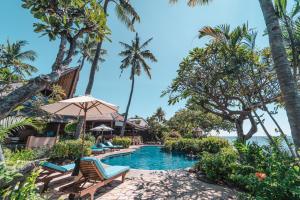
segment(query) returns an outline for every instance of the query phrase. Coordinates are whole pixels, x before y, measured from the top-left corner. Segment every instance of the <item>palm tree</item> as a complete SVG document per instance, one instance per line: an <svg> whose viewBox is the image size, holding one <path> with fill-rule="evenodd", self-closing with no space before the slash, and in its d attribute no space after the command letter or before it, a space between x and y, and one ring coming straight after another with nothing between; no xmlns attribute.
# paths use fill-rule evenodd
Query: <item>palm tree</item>
<svg viewBox="0 0 300 200"><path fill-rule="evenodd" d="M134 26L135 21L140 21L140 18L138 14L132 6L129 1L130 0L105 0L101 2L103 2L103 6L104 12L108 15L107 11L109 3L113 3L115 4L115 8L116 14L120 21L124 23L131 31L134 31ZM102 39L97 45L94 58L92 64L89 77L89 80L85 93L87 95L91 94L92 89L94 82L95 74L97 70L98 66L99 59L101 55L101 52L103 41Z"/></svg>
<svg viewBox="0 0 300 200"><path fill-rule="evenodd" d="M117 16L119 20L125 24L131 31L134 31L134 26L135 21L139 22L140 18L138 14L132 6L129 1L130 0L116 0L118 1L110 0L105 0L100 2L103 3L103 9L106 15L108 16L108 6L111 2L115 4L115 11ZM102 39L96 46L96 50L94 51L93 56L92 63L89 76L89 80L85 91L86 96L91 94L94 83L95 75L97 71L99 68L99 61L103 60L101 55L104 55L102 47L103 41ZM83 119L80 119L76 130L75 138L79 138L79 136L83 126Z"/></svg>
<svg viewBox="0 0 300 200"><path fill-rule="evenodd" d="M150 50L146 49L146 48L152 40L153 38L148 39L147 41L142 44L140 43L140 39L138 35L138 33L136 33L134 40L131 41L131 44L129 44L121 42L120 43L124 48L124 50L119 53L120 56L124 58L120 67L121 71L121 73L126 69L130 67L131 72L130 73L130 80L132 81L130 94L129 97L128 103L126 109L124 121L121 132L121 136L124 136L125 128L127 120L129 108L131 103L132 96L134 88L135 80L135 75L140 76L142 69L146 73L149 78L151 79L151 67L146 63L146 59L147 59L153 62L157 62L157 60Z"/></svg>
<svg viewBox="0 0 300 200"><path fill-rule="evenodd" d="M158 122L164 122L165 120L165 113L162 108L163 107L159 107L156 111L154 115L155 115L158 120Z"/></svg>
<svg viewBox="0 0 300 200"><path fill-rule="evenodd" d="M285 48L281 29L280 28L279 19L274 8L272 0L259 0L260 5L264 18L269 38L269 42L274 63L274 67L276 71L286 108L288 118L291 130L291 133L296 147L299 148L300 146L300 97L298 92L296 83L293 77ZM187 0L188 5L193 7L197 5L205 5L211 2L213 0ZM169 0L170 3L174 3L178 2L178 0Z"/></svg>
<svg viewBox="0 0 300 200"><path fill-rule="evenodd" d="M95 54L97 50L97 42L93 40L91 40L87 35L83 40L78 43L78 48L81 55L80 62L80 70L79 68L80 72L84 65L86 60L91 63L92 63L94 58L95 58ZM80 118L80 119L77 124L76 131L74 136L77 140L79 137L83 127L83 118ZM101 49L100 51L99 62L103 62L106 60L102 57L108 52L104 49ZM99 68L97 64L96 71L100 69Z"/></svg>
<svg viewBox="0 0 300 200"><path fill-rule="evenodd" d="M22 48L28 44L26 41L22 40L12 43L8 40L7 39L6 45L2 45L1 47L0 56L0 68L1 72L8 72L7 79L3 81L5 81L9 82L12 77L13 76L20 80L24 79L27 75L32 75L32 73L37 72L37 68L32 65L27 63L26 61L33 61L35 60L37 56L35 52L31 50L23 51L23 49Z"/></svg>
<svg viewBox="0 0 300 200"><path fill-rule="evenodd" d="M97 47L97 41L90 39L87 35L83 40L79 41L78 46L79 52L75 52L81 54L80 63L80 68L81 70L85 63L85 61L92 63L95 56L96 51ZM104 49L101 49L100 54L99 60L100 62L104 62L106 60L102 57L108 52ZM97 70L99 70L98 67Z"/></svg>

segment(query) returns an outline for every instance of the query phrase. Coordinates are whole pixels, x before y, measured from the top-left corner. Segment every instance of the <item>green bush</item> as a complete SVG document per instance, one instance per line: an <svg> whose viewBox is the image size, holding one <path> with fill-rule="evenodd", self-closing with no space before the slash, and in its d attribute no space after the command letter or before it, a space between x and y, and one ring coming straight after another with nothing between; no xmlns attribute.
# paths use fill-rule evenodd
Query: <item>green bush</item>
<svg viewBox="0 0 300 200"><path fill-rule="evenodd" d="M270 197L275 200L282 200L289 199L293 200L300 199L300 168L297 160L291 157L283 150L282 152L269 145L263 146L259 146L256 144L244 144L240 143L235 145L239 154L231 147L222 148L218 153L203 153L199 161L196 166L196 169L202 171L209 179L216 180L221 180L231 184L245 191L251 196L246 199L270 199Z"/></svg>
<svg viewBox="0 0 300 200"><path fill-rule="evenodd" d="M129 147L131 144L131 138L127 137L115 137L114 139L113 137L112 143L115 145L122 145L124 149L125 148L129 148Z"/></svg>
<svg viewBox="0 0 300 200"><path fill-rule="evenodd" d="M174 139L170 139L165 141L164 145L164 149L168 151L176 151L186 153L191 153L195 155L200 154L204 152L215 153L219 152L221 148L228 147L230 146L227 140L217 137L206 137L208 138L190 139L186 138Z"/></svg>
<svg viewBox="0 0 300 200"><path fill-rule="evenodd" d="M230 175L232 171L232 165L233 165L237 162L238 156L237 152L231 147L227 147L220 149L219 153L212 153L204 152L201 157L199 162L196 164L195 168L205 173L207 177L208 178L212 180L217 180L228 179L228 175Z"/></svg>
<svg viewBox="0 0 300 200"><path fill-rule="evenodd" d="M36 181L41 171L35 170L31 173L31 175L26 178L25 181L21 182L18 182L16 185L3 189L1 187L0 192L0 196L4 198L4 199L17 200L28 200L26 199L35 200L41 200L46 199L38 193L38 188L36 184Z"/></svg>
<svg viewBox="0 0 300 200"><path fill-rule="evenodd" d="M73 160L77 158L82 155L83 156L87 156L91 154L91 150L92 142L88 141L85 141L83 147L82 144L82 140L80 139L78 140L68 140L60 141L54 145L52 149L51 148L50 157L52 159L69 159Z"/></svg>

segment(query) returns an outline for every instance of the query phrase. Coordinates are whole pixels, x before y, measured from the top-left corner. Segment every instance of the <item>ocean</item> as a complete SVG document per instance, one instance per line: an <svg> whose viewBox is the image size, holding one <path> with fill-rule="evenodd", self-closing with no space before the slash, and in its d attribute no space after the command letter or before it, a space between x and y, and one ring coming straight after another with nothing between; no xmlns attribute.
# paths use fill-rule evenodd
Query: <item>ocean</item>
<svg viewBox="0 0 300 200"><path fill-rule="evenodd" d="M265 136L253 136L252 138L247 141L248 142L254 142L261 146L262 145L267 145L268 143L268 138ZM219 136L226 139L231 143L238 138L235 136ZM288 140L291 142L293 141L291 136L287 136ZM286 144L284 142L283 146L287 148Z"/></svg>

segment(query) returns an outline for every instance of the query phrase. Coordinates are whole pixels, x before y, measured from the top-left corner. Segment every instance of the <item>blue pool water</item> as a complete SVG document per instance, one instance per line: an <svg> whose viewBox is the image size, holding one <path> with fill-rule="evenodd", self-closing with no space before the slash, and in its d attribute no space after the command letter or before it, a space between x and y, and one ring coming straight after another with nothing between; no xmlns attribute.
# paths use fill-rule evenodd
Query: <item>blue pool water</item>
<svg viewBox="0 0 300 200"><path fill-rule="evenodd" d="M158 170L166 170L183 169L191 166L195 164L196 160L189 158L183 154L169 153L162 151L162 148L158 146L146 146L140 148L133 152L128 154L121 154L114 156L109 157L102 159L102 162L109 165L118 165L129 166L134 169Z"/></svg>

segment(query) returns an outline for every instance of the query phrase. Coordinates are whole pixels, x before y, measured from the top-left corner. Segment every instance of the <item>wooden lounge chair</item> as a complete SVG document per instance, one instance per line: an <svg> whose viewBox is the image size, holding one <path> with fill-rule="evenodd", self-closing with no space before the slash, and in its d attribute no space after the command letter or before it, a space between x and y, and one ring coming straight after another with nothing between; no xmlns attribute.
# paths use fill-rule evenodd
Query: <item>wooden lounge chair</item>
<svg viewBox="0 0 300 200"><path fill-rule="evenodd" d="M130 168L126 166L111 166L104 168L100 160L96 158L92 157L86 157L81 159L80 164L80 172L82 173L82 177L78 181L64 187L59 190L66 192L74 195L77 199L89 194L92 200L94 199L94 195L97 189L109 183L118 177L122 177L122 183L124 182L126 174Z"/></svg>
<svg viewBox="0 0 300 200"><path fill-rule="evenodd" d="M47 190L49 185L50 181L63 175L64 175L68 174L72 172L75 166L75 164L73 163L66 165L61 166L53 163L48 162L44 162L40 164L43 170L40 174L38 181L41 182L43 182L43 188L42 190L43 192Z"/></svg>

